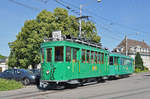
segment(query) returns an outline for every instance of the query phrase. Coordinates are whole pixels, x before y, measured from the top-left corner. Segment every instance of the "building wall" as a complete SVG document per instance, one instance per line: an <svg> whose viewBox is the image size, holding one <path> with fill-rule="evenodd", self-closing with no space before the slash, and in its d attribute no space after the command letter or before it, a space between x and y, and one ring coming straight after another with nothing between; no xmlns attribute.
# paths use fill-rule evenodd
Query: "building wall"
<svg viewBox="0 0 150 99"><path fill-rule="evenodd" d="M4 70L8 69L8 66L4 63L2 63L1 62L0 67L2 70L3 71L0 71L1 72L6 71Z"/></svg>
<svg viewBox="0 0 150 99"><path fill-rule="evenodd" d="M150 71L150 46L143 41L139 41L128 39L127 42L128 42L127 45L128 43L127 48L128 52L129 56L130 56L135 59L135 56L137 52L139 52L143 61L143 65L149 69ZM125 39L115 48L114 52L115 51L119 53L125 53L126 51L126 42L125 44L126 40Z"/></svg>
<svg viewBox="0 0 150 99"><path fill-rule="evenodd" d="M150 56L143 56L141 55L143 61L143 65L149 69L150 71Z"/></svg>
<svg viewBox="0 0 150 99"><path fill-rule="evenodd" d="M150 71L150 56L146 55L141 55L141 57L143 61L143 65L149 69ZM131 57L135 59L135 55L128 55Z"/></svg>

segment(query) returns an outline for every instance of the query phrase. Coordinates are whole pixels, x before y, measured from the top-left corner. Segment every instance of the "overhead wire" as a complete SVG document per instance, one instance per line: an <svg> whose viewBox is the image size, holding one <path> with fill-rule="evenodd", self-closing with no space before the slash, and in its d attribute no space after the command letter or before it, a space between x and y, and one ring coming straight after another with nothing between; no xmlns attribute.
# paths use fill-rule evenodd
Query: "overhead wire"
<svg viewBox="0 0 150 99"><path fill-rule="evenodd" d="M136 30L137 33L137 29L132 28L128 26L118 23L114 22L111 20L97 14L92 11L91 11L87 9L85 11L83 8L83 13L88 12L94 15L93 17L94 17L99 20L99 18L100 18L111 23L109 25L113 26L115 24L122 26L126 28L129 28L133 30ZM76 11L70 7L71 6L75 8L77 9L81 9L80 8L74 5L63 0L52 0L58 3L72 12L78 15L80 14L78 13L80 12ZM11 2L19 5L33 10L37 10L35 11L39 10L39 8L33 7L23 3L19 2L15 0L8 0ZM49 0L36 0L44 3L45 3L45 4L49 2ZM148 39L150 38L147 38L147 35L146 38ZM70 6L68 6L69 4ZM98 22L97 24L99 24ZM139 30L138 32L140 32Z"/></svg>
<svg viewBox="0 0 150 99"><path fill-rule="evenodd" d="M80 8L70 3L66 2L63 0L53 0L55 1L59 2L58 1L72 6L76 8L76 9L80 9ZM108 29L105 27L103 27L103 30L105 28L105 30L110 31L110 29ZM83 9L83 14L85 12ZM70 7L69 6L70 9L69 10L72 8ZM98 22L97 24L99 24ZM66 5L65 6L66 8ZM98 19L99 19L99 18L98 17ZM101 25L101 27L102 27L102 26ZM112 32L112 31L111 30L111 32Z"/></svg>
<svg viewBox="0 0 150 99"><path fill-rule="evenodd" d="M23 3L19 2L15 0L7 0L13 3L24 7L30 9L37 11L41 9L34 7L33 7Z"/></svg>
<svg viewBox="0 0 150 99"><path fill-rule="evenodd" d="M68 5L74 6L76 9L81 9L75 6L73 4L70 3L68 3L62 0L52 0L58 3L59 4L64 7L67 8L68 10L71 10L71 12L74 12L74 11L72 11L72 8L69 6ZM110 31L113 32L114 32L107 28L103 26L102 25L100 27L106 30L105 30L110 32ZM117 40L118 41L119 39L116 38L116 37L113 37L113 36L112 37L109 35L109 38L112 38L113 40ZM75 13L75 14L79 15L79 13ZM43 2L42 0L41 2ZM49 1L49 0L46 0ZM66 5L66 4L68 4ZM120 37L119 37L120 38Z"/></svg>
<svg viewBox="0 0 150 99"><path fill-rule="evenodd" d="M142 31L139 29L128 26L117 22L115 22L109 19L104 17L97 14L92 11L89 11L89 10L85 8L85 11L84 8L82 12L85 13L87 11L95 16L92 17L94 17L98 20L100 20L100 17L103 21L104 20L110 23L109 25L112 26L116 25L121 27L129 29L135 32L139 32L143 34L139 34L142 35L147 32ZM70 3L68 3L63 0L59 0L59 1L63 1L62 2L72 6L76 8L78 8L78 7ZM149 38L148 36L148 39L146 35L146 37L148 40ZM99 24L99 23L98 22L98 24ZM109 30L110 30L110 29L109 28ZM112 33L112 30L111 31ZM120 33L121 33L121 32L120 31ZM141 36L140 35L140 37L141 37Z"/></svg>
<svg viewBox="0 0 150 99"><path fill-rule="evenodd" d="M89 12L90 13L94 15L95 16L91 16L100 21L101 18L103 20L109 22L109 24L105 24L105 26L103 25L101 25L101 24L96 22L97 26L98 24L99 26L100 27L105 30L112 33L116 33L115 34L116 37L118 34L121 35L123 34L121 34L122 32L111 30L110 28L106 27L107 26L112 26L116 25L121 27L129 29L135 32L140 31L138 29L132 28L123 24L118 23L113 21L109 19L104 17L97 14L92 11L89 10L85 8L86 9L82 9L83 11L81 12L85 13ZM80 8L74 5L63 0L52 0L56 2L70 11L75 14L80 15L78 10L77 12L76 10L78 9L79 11ZM50 1L48 0L37 0L40 1L46 4L46 3ZM119 36L118 38L120 38ZM117 32L117 35L116 34ZM114 37L113 38L114 40Z"/></svg>
<svg viewBox="0 0 150 99"><path fill-rule="evenodd" d="M44 4L48 3L49 0L36 0L44 3L46 3Z"/></svg>

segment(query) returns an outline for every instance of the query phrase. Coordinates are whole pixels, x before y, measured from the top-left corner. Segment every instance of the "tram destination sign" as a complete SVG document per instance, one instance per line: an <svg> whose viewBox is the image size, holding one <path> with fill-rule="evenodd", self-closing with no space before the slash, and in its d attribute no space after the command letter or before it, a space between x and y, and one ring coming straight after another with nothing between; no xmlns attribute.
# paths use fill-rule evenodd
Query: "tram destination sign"
<svg viewBox="0 0 150 99"><path fill-rule="evenodd" d="M52 31L52 36L53 40L62 40L61 33L61 31L54 31L53 33Z"/></svg>

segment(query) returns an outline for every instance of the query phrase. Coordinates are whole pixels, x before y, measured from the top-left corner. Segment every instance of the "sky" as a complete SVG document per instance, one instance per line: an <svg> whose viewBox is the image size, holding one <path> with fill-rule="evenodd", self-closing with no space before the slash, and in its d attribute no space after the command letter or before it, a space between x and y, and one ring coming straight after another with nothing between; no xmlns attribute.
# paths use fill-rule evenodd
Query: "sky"
<svg viewBox="0 0 150 99"><path fill-rule="evenodd" d="M66 8L66 6L70 7L72 9L68 10L68 11L70 15L73 15L79 17L79 8L81 4L82 6L82 15L90 16L88 19L94 23L97 29L98 35L101 36L101 42L103 46L104 47L108 48L110 51L114 48L124 39L125 35L130 39L136 40L143 41L150 45L150 5L150 0L102 0L98 4L97 0L0 0L0 54L5 56L9 56L10 52L9 48L8 43L13 41L16 40L16 35L20 32L22 27L23 27L26 20L30 20L35 19L39 12L40 13L44 8L45 10L53 12L53 10L57 7Z"/></svg>

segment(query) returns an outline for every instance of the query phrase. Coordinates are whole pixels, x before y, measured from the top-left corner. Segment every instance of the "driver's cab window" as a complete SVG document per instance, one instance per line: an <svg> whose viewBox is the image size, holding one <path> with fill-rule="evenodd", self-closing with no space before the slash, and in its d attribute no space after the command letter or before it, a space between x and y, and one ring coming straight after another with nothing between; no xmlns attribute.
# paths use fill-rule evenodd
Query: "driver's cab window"
<svg viewBox="0 0 150 99"><path fill-rule="evenodd" d="M51 62L52 60L52 48L48 48L46 49L47 55L47 62Z"/></svg>
<svg viewBox="0 0 150 99"><path fill-rule="evenodd" d="M60 46L61 47L55 47L55 59L56 63L58 61L63 61L63 53L64 47Z"/></svg>

